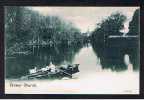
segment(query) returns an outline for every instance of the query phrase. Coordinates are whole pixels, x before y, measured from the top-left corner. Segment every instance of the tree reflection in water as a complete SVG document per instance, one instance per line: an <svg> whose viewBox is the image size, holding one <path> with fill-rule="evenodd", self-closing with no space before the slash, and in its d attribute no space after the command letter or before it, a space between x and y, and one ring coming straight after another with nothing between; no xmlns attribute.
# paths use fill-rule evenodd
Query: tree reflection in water
<svg viewBox="0 0 144 100"><path fill-rule="evenodd" d="M124 59L124 57L127 53L128 55L130 60L133 66L133 70L138 70L139 68L139 61L138 46L138 44L136 48L135 46L133 47L129 47L127 46L126 48L122 47L116 48L118 47L114 47L108 48L109 47L100 46L92 45L93 47L94 52L97 54L98 58L100 58L102 67L104 69L110 69L114 71L122 71L128 69L127 67L129 67L125 64Z"/></svg>
<svg viewBox="0 0 144 100"><path fill-rule="evenodd" d="M64 62L72 63L73 60L76 53L78 53L81 48L81 46L75 46L67 47L61 46L57 48L53 47L45 47L35 48L34 53L30 55L18 55L14 57L16 58L7 58L6 61L6 78L18 78L24 75L28 74L28 70L34 68L35 66L39 68L45 67L46 66L50 64L51 61L54 65L58 66L62 64Z"/></svg>

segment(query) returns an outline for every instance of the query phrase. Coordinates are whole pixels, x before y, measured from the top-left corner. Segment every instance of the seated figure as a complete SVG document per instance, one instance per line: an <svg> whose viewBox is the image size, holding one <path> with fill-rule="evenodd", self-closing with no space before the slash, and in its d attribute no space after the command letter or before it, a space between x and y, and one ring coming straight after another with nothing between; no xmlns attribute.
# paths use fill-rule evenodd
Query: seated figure
<svg viewBox="0 0 144 100"><path fill-rule="evenodd" d="M34 69L29 69L29 73L32 74L37 72L37 67L34 67Z"/></svg>
<svg viewBox="0 0 144 100"><path fill-rule="evenodd" d="M52 64L52 63L51 61L49 67L51 70L51 72L56 72L56 66Z"/></svg>

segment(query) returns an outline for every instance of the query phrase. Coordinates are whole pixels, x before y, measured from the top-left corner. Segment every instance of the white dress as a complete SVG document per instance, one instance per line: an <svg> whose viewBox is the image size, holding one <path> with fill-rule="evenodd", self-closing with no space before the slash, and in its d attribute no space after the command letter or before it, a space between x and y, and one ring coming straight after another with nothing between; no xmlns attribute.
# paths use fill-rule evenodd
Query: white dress
<svg viewBox="0 0 144 100"><path fill-rule="evenodd" d="M51 68L51 72L55 72L56 70L56 68L54 64L53 66L52 62L49 67Z"/></svg>

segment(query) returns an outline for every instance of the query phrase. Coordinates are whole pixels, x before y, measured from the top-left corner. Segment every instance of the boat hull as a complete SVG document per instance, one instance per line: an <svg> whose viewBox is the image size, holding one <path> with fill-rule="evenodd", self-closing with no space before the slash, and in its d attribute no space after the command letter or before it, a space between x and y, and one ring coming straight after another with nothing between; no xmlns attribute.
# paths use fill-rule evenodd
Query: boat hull
<svg viewBox="0 0 144 100"><path fill-rule="evenodd" d="M57 68L55 72L51 72L50 70L44 71L39 71L35 73L27 75L21 78L24 79L29 79L40 78L38 79L47 78L51 79L56 78L60 78L67 77L72 78L72 74L78 73L79 71L78 67L79 65L80 64L76 64L72 65L69 65L68 68L62 68L64 67Z"/></svg>

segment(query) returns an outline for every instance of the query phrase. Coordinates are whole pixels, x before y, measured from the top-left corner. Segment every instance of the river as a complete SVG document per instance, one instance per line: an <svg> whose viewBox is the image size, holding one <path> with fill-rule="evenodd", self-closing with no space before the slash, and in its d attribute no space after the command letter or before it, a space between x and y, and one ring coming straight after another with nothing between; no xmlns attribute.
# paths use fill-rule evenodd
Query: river
<svg viewBox="0 0 144 100"><path fill-rule="evenodd" d="M139 71L137 70L138 71L133 70L132 66L126 66L128 67L124 70L116 71L118 70L112 70L113 67L107 68L103 67L101 63L102 62L100 58L98 57L96 51L95 53L93 49L91 46L87 46L75 51L77 52L72 52L68 51L67 53L69 56L64 57L66 61L70 60L70 63L76 63L80 64L79 68L80 72L73 75L73 79L69 79L65 78L61 80L55 79L57 80L51 80L53 81L47 79L43 80L36 80L38 79L32 80L26 80L28 81L22 80L20 81L16 80L6 79L6 86L5 84L6 93L19 93L17 94L23 93L32 94L30 93L37 94L138 94L139 92ZM22 57L22 58L16 61L16 59L7 60L7 64L6 69L8 70L9 74L6 75L9 76L18 76L22 73L26 74L27 71L21 71L20 66L20 65L24 64L23 67L27 70L30 68L25 66L27 66L34 65L40 63L44 66L46 61L34 59L30 61L27 57ZM12 87L11 88L10 83L15 84L20 84L21 86L19 90L19 87ZM31 87L25 88L24 84L32 84L36 85ZM49 57L43 57L48 61ZM10 69L10 65L14 67L14 69ZM40 58L40 56L38 56L39 59L43 58L42 54ZM62 60L59 61L65 60L62 58L58 58ZM57 61L56 59L52 61ZM70 55L72 54L73 56ZM55 57L57 56L52 56Z"/></svg>

